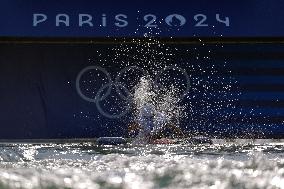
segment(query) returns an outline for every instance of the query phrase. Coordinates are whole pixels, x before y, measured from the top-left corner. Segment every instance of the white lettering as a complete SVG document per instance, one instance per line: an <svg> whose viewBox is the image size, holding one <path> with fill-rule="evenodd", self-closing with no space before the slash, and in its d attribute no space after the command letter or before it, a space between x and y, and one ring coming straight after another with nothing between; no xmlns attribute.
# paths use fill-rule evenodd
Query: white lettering
<svg viewBox="0 0 284 189"><path fill-rule="evenodd" d="M127 15L121 14L119 14L115 16L115 20L119 22L115 22L115 25L118 27L125 27L129 24L128 23L125 19L127 19Z"/></svg>
<svg viewBox="0 0 284 189"><path fill-rule="evenodd" d="M66 25L64 26L69 26L69 16L66 14L60 14L56 15L56 25L57 27L61 25L59 24L62 23Z"/></svg>
<svg viewBox="0 0 284 189"><path fill-rule="evenodd" d="M91 27L93 27L92 18L92 16L88 14L79 14L79 26L81 27L85 24L87 24ZM84 19L85 18L87 19Z"/></svg>
<svg viewBox="0 0 284 189"><path fill-rule="evenodd" d="M216 20L221 23L224 23L228 28L230 25L229 17L225 17L225 20L223 20L221 19L219 14L216 14Z"/></svg>
<svg viewBox="0 0 284 189"><path fill-rule="evenodd" d="M126 27L129 25L128 15L124 14L118 14L111 18L107 14L103 13L99 15L93 15L85 13L76 14L74 13L71 14L61 13L56 14L54 19L52 16L53 24L51 21L47 21L51 15L46 14L42 13L33 13L33 27L36 27L42 24L46 26L48 25L43 23L47 22L49 27L52 23L54 27L61 27L59 26L66 27L72 26L81 27L99 27L103 28L112 27L117 27L121 28ZM138 24L139 28L143 22L143 18L145 23L144 27L148 28L155 27L159 27L160 24L163 24L156 18L160 18L153 14L146 14L145 16L141 15L137 18L136 22L131 24ZM178 14L170 14L163 19L168 27L174 27L176 28L181 27L186 24L187 18L182 15ZM192 16L195 21L194 27L208 27L209 25L207 21L207 14L197 14ZM221 23L230 28L230 17L224 15L221 18L220 14L216 14L215 23ZM142 20L140 20L140 16L142 16ZM213 24L212 27L216 27Z"/></svg>
<svg viewBox="0 0 284 189"><path fill-rule="evenodd" d="M35 28L38 24L43 22L47 20L47 16L44 14L33 14L33 25Z"/></svg>
<svg viewBox="0 0 284 189"><path fill-rule="evenodd" d="M107 21L106 14L102 14L102 26L105 27L107 26Z"/></svg>

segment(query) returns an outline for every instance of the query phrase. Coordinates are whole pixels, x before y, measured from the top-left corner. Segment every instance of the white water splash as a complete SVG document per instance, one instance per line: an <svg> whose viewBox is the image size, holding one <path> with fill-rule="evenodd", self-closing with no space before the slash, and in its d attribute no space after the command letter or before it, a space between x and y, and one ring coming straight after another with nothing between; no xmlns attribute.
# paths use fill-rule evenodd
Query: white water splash
<svg viewBox="0 0 284 189"><path fill-rule="evenodd" d="M125 189L142 188L146 189L173 188L218 188L222 189L245 188L249 189L258 188L262 189L269 188L284 188L284 144L282 143L257 145L259 144L231 144L227 143L208 146L166 145L153 145L133 147L129 146L118 146L98 147L88 143L73 144L69 143L59 145L51 143L47 145L22 145L24 144L6 145L2 144L0 149L3 153L0 156L0 188L9 189L48 189L52 188L57 189L67 188L82 189L103 189L108 188ZM28 150L37 151L33 155L33 160L25 160L23 149ZM17 154L20 159L5 159L9 153Z"/></svg>
<svg viewBox="0 0 284 189"><path fill-rule="evenodd" d="M161 129L167 125L174 125L175 127L179 127L180 119L186 114L183 110L186 108L186 104L181 105L180 101L181 101L177 94L179 90L173 86L168 89L162 87L158 87L157 85L150 76L144 76L140 78L140 82L134 87L133 101L134 105L134 113L135 119L138 123L141 122L141 117L145 116L146 117L153 117L153 125L155 131Z"/></svg>

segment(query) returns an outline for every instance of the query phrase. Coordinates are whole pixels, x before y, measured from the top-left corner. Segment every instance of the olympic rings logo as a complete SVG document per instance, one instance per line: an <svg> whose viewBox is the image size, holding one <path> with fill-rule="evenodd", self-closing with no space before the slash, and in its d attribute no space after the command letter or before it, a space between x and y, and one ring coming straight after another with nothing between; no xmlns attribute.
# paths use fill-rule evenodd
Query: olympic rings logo
<svg viewBox="0 0 284 189"><path fill-rule="evenodd" d="M130 100L131 94L125 85L120 82L122 75L130 70L136 70L140 72L144 75L148 75L148 72L141 68L137 66L130 66L123 69L119 72L113 81L108 71L100 66L88 66L79 72L76 78L76 89L79 96L84 100L91 103L95 103L98 110L102 115L108 118L113 119L117 119L122 117L126 115L130 110L130 106L128 105L125 110L118 114L112 114L104 110L101 106L100 102L106 99L111 93L113 86L121 99L128 101ZM98 71L105 75L106 79L107 79L107 83L102 86L96 93L94 98L89 97L82 91L81 86L81 80L83 75L92 70ZM190 89L190 78L185 69L175 66L170 66L166 67L157 73L154 80L156 87L163 87L158 81L165 72L171 70L176 70L182 73L185 79L186 83L186 88L179 98L181 99L185 97L188 93ZM122 95L121 89L126 93Z"/></svg>

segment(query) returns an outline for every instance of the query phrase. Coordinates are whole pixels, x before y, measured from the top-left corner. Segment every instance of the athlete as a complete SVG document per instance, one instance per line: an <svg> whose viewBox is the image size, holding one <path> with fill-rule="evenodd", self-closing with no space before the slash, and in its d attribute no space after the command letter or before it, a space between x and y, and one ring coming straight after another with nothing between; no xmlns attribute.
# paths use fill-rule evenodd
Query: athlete
<svg viewBox="0 0 284 189"><path fill-rule="evenodd" d="M170 138L174 136L183 137L184 139L184 135L180 128L171 124L169 124L170 120L169 120L167 115L164 113L156 111L153 105L149 104L145 104L141 109L137 117L136 123L134 123L130 124L128 128L129 130L129 134L131 134L138 131L138 135L136 137L134 141L134 143L145 144L151 143L160 144L164 144L171 143L174 141L173 140L165 138L165 130L170 130L171 134Z"/></svg>

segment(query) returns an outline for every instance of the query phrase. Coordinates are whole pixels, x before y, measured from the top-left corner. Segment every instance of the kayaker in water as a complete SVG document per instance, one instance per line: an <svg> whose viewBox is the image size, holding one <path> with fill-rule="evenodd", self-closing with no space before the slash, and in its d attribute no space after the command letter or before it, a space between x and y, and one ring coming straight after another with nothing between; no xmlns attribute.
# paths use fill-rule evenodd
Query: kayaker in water
<svg viewBox="0 0 284 189"><path fill-rule="evenodd" d="M157 139L162 137L163 131L166 128L170 128L170 130L180 133L182 133L180 129L172 124L174 117L172 108L175 104L168 100L170 100L171 95L165 91L161 90L157 91L157 87L154 87L154 81L149 76L141 77L140 81L136 87L135 86L135 91L133 95L133 102L134 122L129 128L131 132L135 131L139 133L138 134L135 141L139 143L150 143Z"/></svg>
<svg viewBox="0 0 284 189"><path fill-rule="evenodd" d="M166 139L165 137L171 138L176 137L180 137L184 138L184 135L182 131L179 127L175 126L172 124L170 124L170 121L165 113L160 112L156 111L153 105L149 104L145 104L141 109L139 113L138 117L135 123L130 124L129 128L129 133L137 132L138 130L138 134L135 138L135 143L140 143L144 144L149 143L172 143L170 142L174 140ZM171 133L171 136L165 136L165 130L169 129Z"/></svg>

